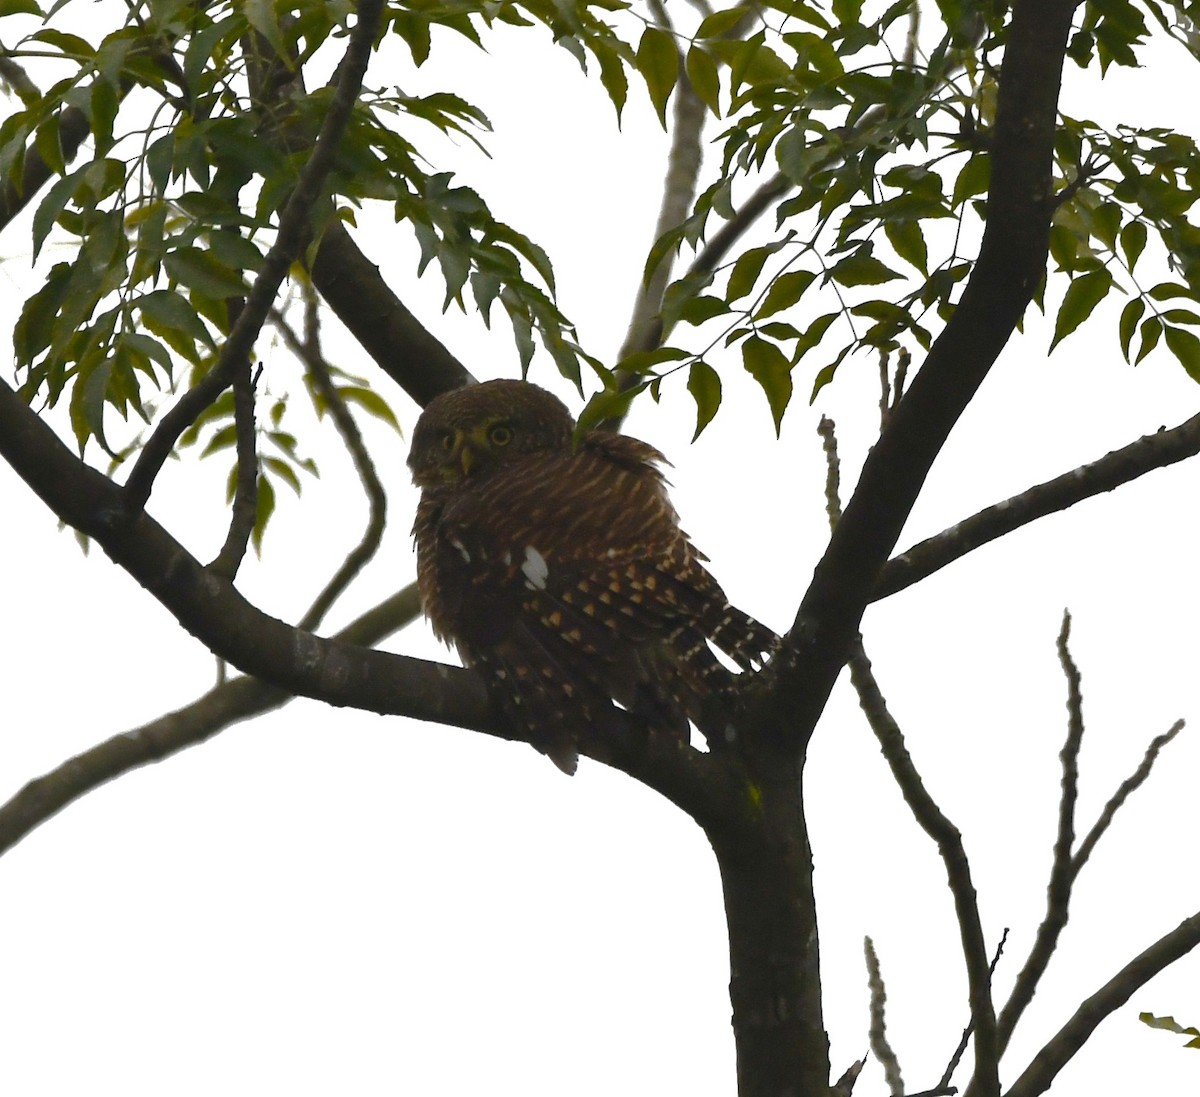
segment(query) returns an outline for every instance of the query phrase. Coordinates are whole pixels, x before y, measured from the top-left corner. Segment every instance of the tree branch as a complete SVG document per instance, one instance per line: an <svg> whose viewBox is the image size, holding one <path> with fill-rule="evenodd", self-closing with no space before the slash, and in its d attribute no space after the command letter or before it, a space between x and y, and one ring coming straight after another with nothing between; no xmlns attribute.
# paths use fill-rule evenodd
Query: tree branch
<svg viewBox="0 0 1200 1097"><path fill-rule="evenodd" d="M870 1012L869 1041L872 1053L883 1068L891 1097L904 1097L904 1088L899 1060L888 1039L886 1027L886 989L882 976L877 955L872 939L868 936L864 940L864 951L870 996Z"/></svg>
<svg viewBox="0 0 1200 1097"><path fill-rule="evenodd" d="M1047 891L1047 909L1036 934L1034 943L998 1020L998 1047L1002 1055L1018 1021L1032 1000L1069 917L1069 909L1075 875L1072 864L1075 812L1078 795L1078 758L1084 731L1082 711L1081 676L1069 650L1070 612L1065 612L1056 647L1067 684L1068 731L1060 755L1062 771L1058 824Z"/></svg>
<svg viewBox="0 0 1200 1097"><path fill-rule="evenodd" d="M27 784L0 808L0 855L63 808L107 782L138 767L161 760L188 747L198 745L229 726L287 704L295 696L255 678L241 677L222 683L183 708L130 731L118 733ZM335 635L339 641L371 647L420 615L419 597L415 582L382 602Z"/></svg>
<svg viewBox="0 0 1200 1097"><path fill-rule="evenodd" d="M422 407L440 393L475 382L475 378L447 348L430 333L402 303L381 276L378 268L361 252L340 222L334 221L325 228L311 272L312 280L327 304L379 367Z"/></svg>
<svg viewBox="0 0 1200 1097"><path fill-rule="evenodd" d="M1005 1097L1036 1097L1048 1089L1062 1069L1090 1038L1096 1027L1113 1012L1126 1003L1132 994L1160 972L1200 944L1200 912L1187 919L1132 960L1106 984L1083 1003L1071 1018L1043 1048L1008 1091Z"/></svg>
<svg viewBox="0 0 1200 1097"><path fill-rule="evenodd" d="M833 684L854 644L861 616L936 457L1021 318L1045 269L1052 204L1052 156L1063 59L1075 4L1072 0L1015 0L1006 44L997 103L987 221L978 259L958 305L865 462L859 482L802 601L789 637L787 656L776 660L755 698L751 724L802 751L825 705Z"/></svg>
<svg viewBox="0 0 1200 1097"><path fill-rule="evenodd" d="M127 505L133 510L140 510L148 499L156 476L184 430L229 385L240 362L248 361L258 334L269 313L274 298L293 261L300 255L310 235L310 214L333 162L360 90L383 5L381 0L359 0L357 21L335 79L335 91L313 149L281 213L276 236L213 369L166 414L141 451L127 481Z"/></svg>
<svg viewBox="0 0 1200 1097"><path fill-rule="evenodd" d="M1097 460L1070 471L983 510L952 527L916 545L887 562L871 599L883 599L925 578L968 553L1042 517L1065 510L1079 502L1114 489L1152 471L1200 454L1200 413L1177 426L1144 437Z"/></svg>
<svg viewBox="0 0 1200 1097"><path fill-rule="evenodd" d="M959 925L968 980L971 1017L974 1026L975 1072L973 1086L986 1097L999 1097L999 1088L996 1020L991 992L990 967L969 865L959 830L946 817L926 789L905 746L902 732L888 709L860 640L854 647L849 660L852 683L896 781L917 822L935 842L944 863Z"/></svg>
<svg viewBox="0 0 1200 1097"><path fill-rule="evenodd" d="M246 551L257 520L258 496L258 463L256 439L254 384L251 375L251 362L246 358L234 372L232 383L234 396L236 443L236 481L230 521L225 541L218 555L208 566L214 573L231 581L235 579Z"/></svg>

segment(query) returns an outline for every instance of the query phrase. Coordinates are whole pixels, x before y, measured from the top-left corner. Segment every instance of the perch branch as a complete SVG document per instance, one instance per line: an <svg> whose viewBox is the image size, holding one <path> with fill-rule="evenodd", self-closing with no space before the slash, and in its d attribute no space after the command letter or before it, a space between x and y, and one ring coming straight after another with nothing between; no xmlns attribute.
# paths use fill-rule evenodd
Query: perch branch
<svg viewBox="0 0 1200 1097"><path fill-rule="evenodd" d="M1177 426L1146 436L1091 463L1086 464L985 509L888 561L872 596L874 601L890 596L923 579L975 549L1049 514L1065 510L1081 501L1112 490L1151 471L1174 464L1200 453L1200 414Z"/></svg>
<svg viewBox="0 0 1200 1097"><path fill-rule="evenodd" d="M338 705L447 724L505 739L527 741L523 732L497 717L479 675L456 667L391 654L323 638L292 627L252 606L232 585L207 569L146 512L130 516L123 506L123 489L77 458L4 380L0 380L0 453L60 520L93 538L113 560L143 586L208 649L243 672L290 692ZM735 803L741 812L745 793L738 777L708 754L680 749L672 736L647 736L645 728L614 707L597 726L595 739L589 738L588 756L632 775L661 794L705 826L715 825L711 814Z"/></svg>

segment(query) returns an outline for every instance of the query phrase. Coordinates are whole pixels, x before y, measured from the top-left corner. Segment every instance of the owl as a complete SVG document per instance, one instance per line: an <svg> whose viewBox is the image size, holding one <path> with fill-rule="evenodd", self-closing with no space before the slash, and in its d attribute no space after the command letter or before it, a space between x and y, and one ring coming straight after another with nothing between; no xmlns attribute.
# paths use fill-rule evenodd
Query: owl
<svg viewBox="0 0 1200 1097"><path fill-rule="evenodd" d="M744 671L760 666L778 642L774 633L731 605L678 522L659 465L666 461L651 445L620 434L595 429L573 443L574 421L564 404L544 389L524 381L496 380L444 393L430 402L416 424L408 463L421 495L414 527L422 605L438 637L455 645L464 663L484 676L492 699L533 744L568 774L576 769L579 746L615 703L652 730L688 739L693 721L707 737L724 732L713 720L735 688L738 675L716 656L714 646Z"/></svg>

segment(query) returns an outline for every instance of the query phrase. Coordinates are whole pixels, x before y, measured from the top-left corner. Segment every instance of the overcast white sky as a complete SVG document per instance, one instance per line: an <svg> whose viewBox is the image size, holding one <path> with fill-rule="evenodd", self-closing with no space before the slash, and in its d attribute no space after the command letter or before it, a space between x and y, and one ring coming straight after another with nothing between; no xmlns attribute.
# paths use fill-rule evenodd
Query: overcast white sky
<svg viewBox="0 0 1200 1097"><path fill-rule="evenodd" d="M724 928L716 866L696 826L629 779L585 761L572 781L531 750L462 732L299 702L89 795L19 845L0 863L0 1091L37 1097L112 1091L132 1095L565 1093L726 1097L734 1092ZM1146 743L1181 716L1200 720L1196 657L1198 466L1183 465L1031 527L869 611L863 630L880 678L929 786L966 835L990 941L1012 930L996 979L1006 987L1041 915L1066 710L1053 646L1064 605L1072 609L1089 726L1082 760L1081 828L1140 759ZM808 776L835 1073L867 1050L862 935L874 936L888 982L891 1030L911 1091L934 1085L965 1021L966 1005L949 896L935 851L912 823L844 683L815 737ZM0 470L7 627L0 636L6 705L0 725L0 797L93 743L189 702L213 682L214 661L146 594L96 551L87 560L13 473ZM620 341L655 213L662 138L636 89L619 136L609 106L564 53L547 47L530 60L501 47L454 64L497 125L493 162L475 161L471 179L508 221L549 247L563 298L588 347L610 357ZM777 442L760 392L736 369L725 373L728 408L694 447L686 399L639 407L627 427L671 456L677 509L735 602L777 629L786 628L826 538L817 414L838 420L849 485L874 425L873 366L846 370L818 409L794 405ZM1104 322L1047 356L1044 324L1011 346L939 460L904 540L926 536L978 509L1196 411L1197 387L1165 356L1131 370ZM1193 728L1171 747L1155 779L1126 809L1080 882L1072 922L1040 1000L1019 1030L1005 1078L1129 957L1200 907L1194 856L1200 751ZM1133 997L1054 1087L1055 1095L1195 1092L1200 1056L1136 1021L1143 1008L1200 1025L1200 961L1191 957ZM240 586L263 608L293 620L357 536L365 511L337 460L326 457L323 479L282 505L262 563L249 563ZM514 372L507 332L438 313L440 284L415 282L408 230L372 228L362 241L408 302L482 379ZM412 578L405 441L373 431L391 496L393 527L382 553L331 628ZM170 468L153 509L199 556L214 553L222 526L222 467ZM10 316L29 268L19 240L4 238ZM390 649L445 660L422 624L392 638ZM1154 74L1140 103L1118 86L1121 109L1178 108ZM1099 96L1070 77L1065 111L1090 114ZM339 364L378 377L364 355L347 346ZM580 406L543 364L533 376ZM273 390L298 389L279 359ZM873 1065L857 1092L884 1092ZM417 409L394 393L406 427Z"/></svg>

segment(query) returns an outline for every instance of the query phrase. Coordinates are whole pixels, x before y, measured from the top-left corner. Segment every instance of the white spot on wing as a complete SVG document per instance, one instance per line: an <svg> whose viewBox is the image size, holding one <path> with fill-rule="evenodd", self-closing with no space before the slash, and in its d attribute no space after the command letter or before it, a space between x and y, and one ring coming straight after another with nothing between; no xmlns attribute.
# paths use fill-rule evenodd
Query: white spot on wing
<svg viewBox="0 0 1200 1097"><path fill-rule="evenodd" d="M461 540L457 538L450 538L450 543L460 554L465 562L471 564L471 556L468 550Z"/></svg>
<svg viewBox="0 0 1200 1097"><path fill-rule="evenodd" d="M520 569L526 578L526 586L530 589L545 590L548 573L548 566L543 556L532 546L526 546L525 557Z"/></svg>

